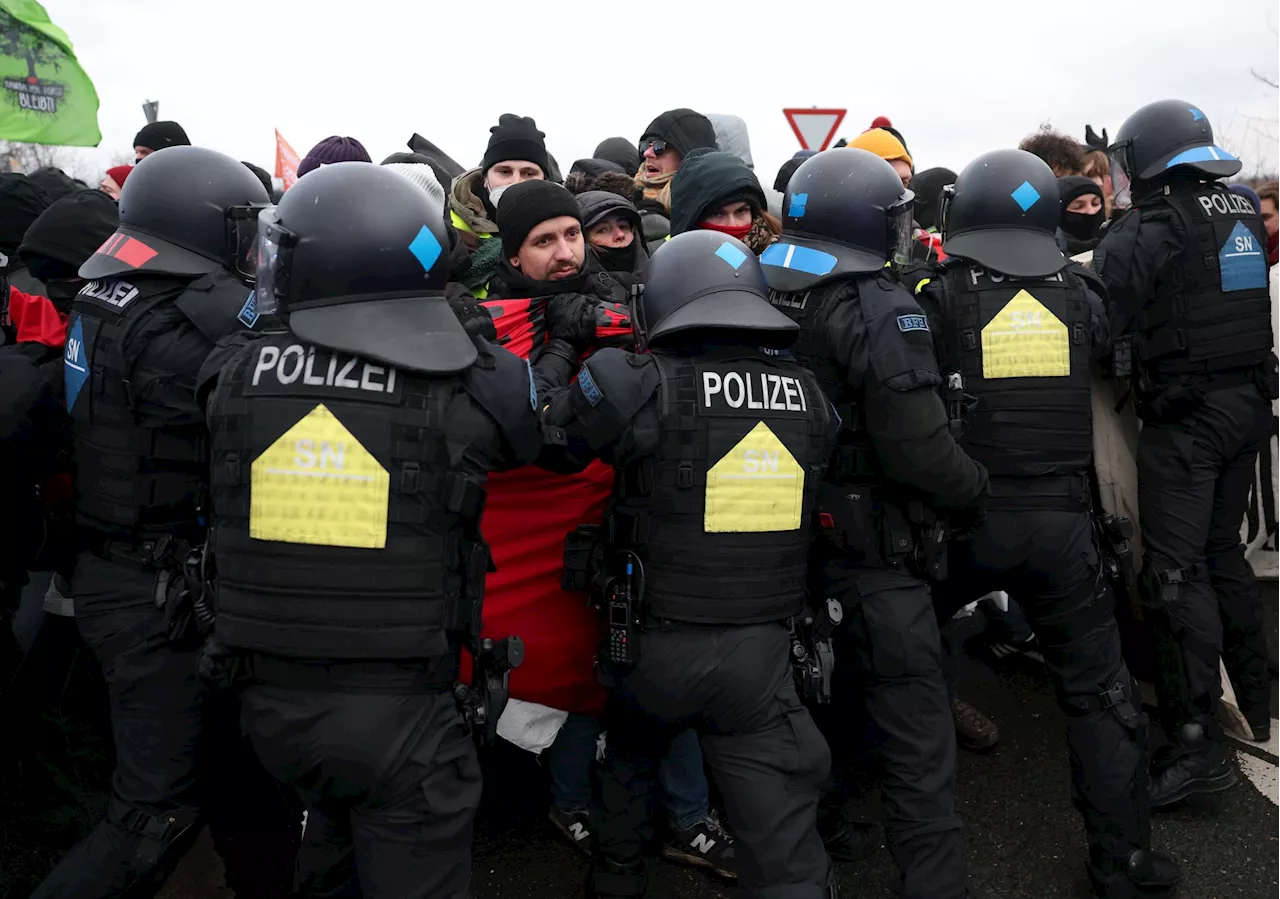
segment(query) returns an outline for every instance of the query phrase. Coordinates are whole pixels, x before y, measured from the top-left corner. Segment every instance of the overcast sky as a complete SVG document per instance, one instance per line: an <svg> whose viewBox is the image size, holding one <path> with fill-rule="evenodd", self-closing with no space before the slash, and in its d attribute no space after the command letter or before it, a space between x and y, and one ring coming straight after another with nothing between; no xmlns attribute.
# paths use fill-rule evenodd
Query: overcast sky
<svg viewBox="0 0 1280 899"><path fill-rule="evenodd" d="M844 107L850 110L840 134L851 137L883 114L903 133L919 170L941 164L957 170L980 152L1015 144L1043 121L1082 139L1086 122L1114 133L1127 115L1146 102L1175 96L1206 110L1222 143L1245 159L1245 170L1276 171L1278 94L1249 74L1252 67L1274 79L1280 69L1279 16L1275 0L1241 0L1211 5L1183 0L1114 0L1105 4L978 0L911 0L876 5L825 0L719 3L702 0L653 0L635 3L492 0L451 4L440 0L109 0L43 0L52 20L67 31L100 96L101 147L85 154L104 166L131 152L145 99L160 101L160 118L180 121L194 142L271 168L276 127L302 156L318 140L334 133L358 137L378 162L419 131L467 166L477 163L500 113L533 115L564 170L608 135L636 139L657 112L679 106L743 116L748 123L757 173L768 187L782 161L800 147L780 110L791 105Z"/></svg>

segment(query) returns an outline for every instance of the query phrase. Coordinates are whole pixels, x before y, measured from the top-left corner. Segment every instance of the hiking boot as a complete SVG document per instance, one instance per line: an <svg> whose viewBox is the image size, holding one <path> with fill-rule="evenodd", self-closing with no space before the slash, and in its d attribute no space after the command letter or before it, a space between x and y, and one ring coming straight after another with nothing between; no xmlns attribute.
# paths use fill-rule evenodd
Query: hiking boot
<svg viewBox="0 0 1280 899"><path fill-rule="evenodd" d="M989 718L969 703L957 698L952 698L951 704L958 745L962 748L975 752L985 752L993 748L999 742L999 731L997 725Z"/></svg>
<svg viewBox="0 0 1280 899"><path fill-rule="evenodd" d="M1270 741L1271 731L1271 717L1269 706L1262 704L1241 709L1250 729L1249 737L1252 741L1264 743Z"/></svg>
<svg viewBox="0 0 1280 899"><path fill-rule="evenodd" d="M551 822L563 835L573 847L589 857L593 852L595 841L594 835L590 827L590 818L588 810L582 809L561 810L552 803L548 816Z"/></svg>
<svg viewBox="0 0 1280 899"><path fill-rule="evenodd" d="M1150 784L1150 806L1154 809L1161 809L1175 804L1193 795L1220 792L1234 786L1238 778L1234 768L1227 759L1224 744L1219 740L1208 740L1203 726L1196 721L1181 726L1179 737L1180 743L1158 761L1154 760Z"/></svg>
<svg viewBox="0 0 1280 899"><path fill-rule="evenodd" d="M686 828L671 828L670 833L661 850L663 858L676 863L707 868L724 878L736 880L738 875L735 854L735 840L713 812Z"/></svg>

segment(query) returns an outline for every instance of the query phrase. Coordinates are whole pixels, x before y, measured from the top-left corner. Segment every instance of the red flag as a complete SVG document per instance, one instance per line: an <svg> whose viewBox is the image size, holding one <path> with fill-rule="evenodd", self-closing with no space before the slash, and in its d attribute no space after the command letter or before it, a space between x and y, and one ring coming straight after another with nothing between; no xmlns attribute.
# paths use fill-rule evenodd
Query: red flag
<svg viewBox="0 0 1280 899"><path fill-rule="evenodd" d="M281 135L277 128L275 132L276 143L275 176L283 181L283 189L287 190L297 181L297 168L300 162L300 158L296 152Z"/></svg>

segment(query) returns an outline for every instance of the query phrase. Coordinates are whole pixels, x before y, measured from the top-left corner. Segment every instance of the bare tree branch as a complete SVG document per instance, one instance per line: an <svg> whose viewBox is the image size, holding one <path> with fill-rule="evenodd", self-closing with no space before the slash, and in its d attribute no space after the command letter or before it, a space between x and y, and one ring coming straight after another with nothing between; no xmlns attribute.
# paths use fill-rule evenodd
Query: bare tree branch
<svg viewBox="0 0 1280 899"><path fill-rule="evenodd" d="M1280 83L1273 77L1268 76L1250 67L1250 74L1256 79L1274 89L1280 89Z"/></svg>

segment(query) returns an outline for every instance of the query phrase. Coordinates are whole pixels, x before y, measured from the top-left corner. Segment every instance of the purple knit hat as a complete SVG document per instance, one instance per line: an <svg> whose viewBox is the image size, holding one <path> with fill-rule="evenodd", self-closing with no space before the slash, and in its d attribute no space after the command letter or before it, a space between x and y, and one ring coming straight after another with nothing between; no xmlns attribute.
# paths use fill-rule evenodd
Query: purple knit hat
<svg viewBox="0 0 1280 899"><path fill-rule="evenodd" d="M359 162L372 162L371 158L362 144L354 138L334 135L319 141L306 155L298 165L297 174L300 177L325 164L350 161Z"/></svg>

